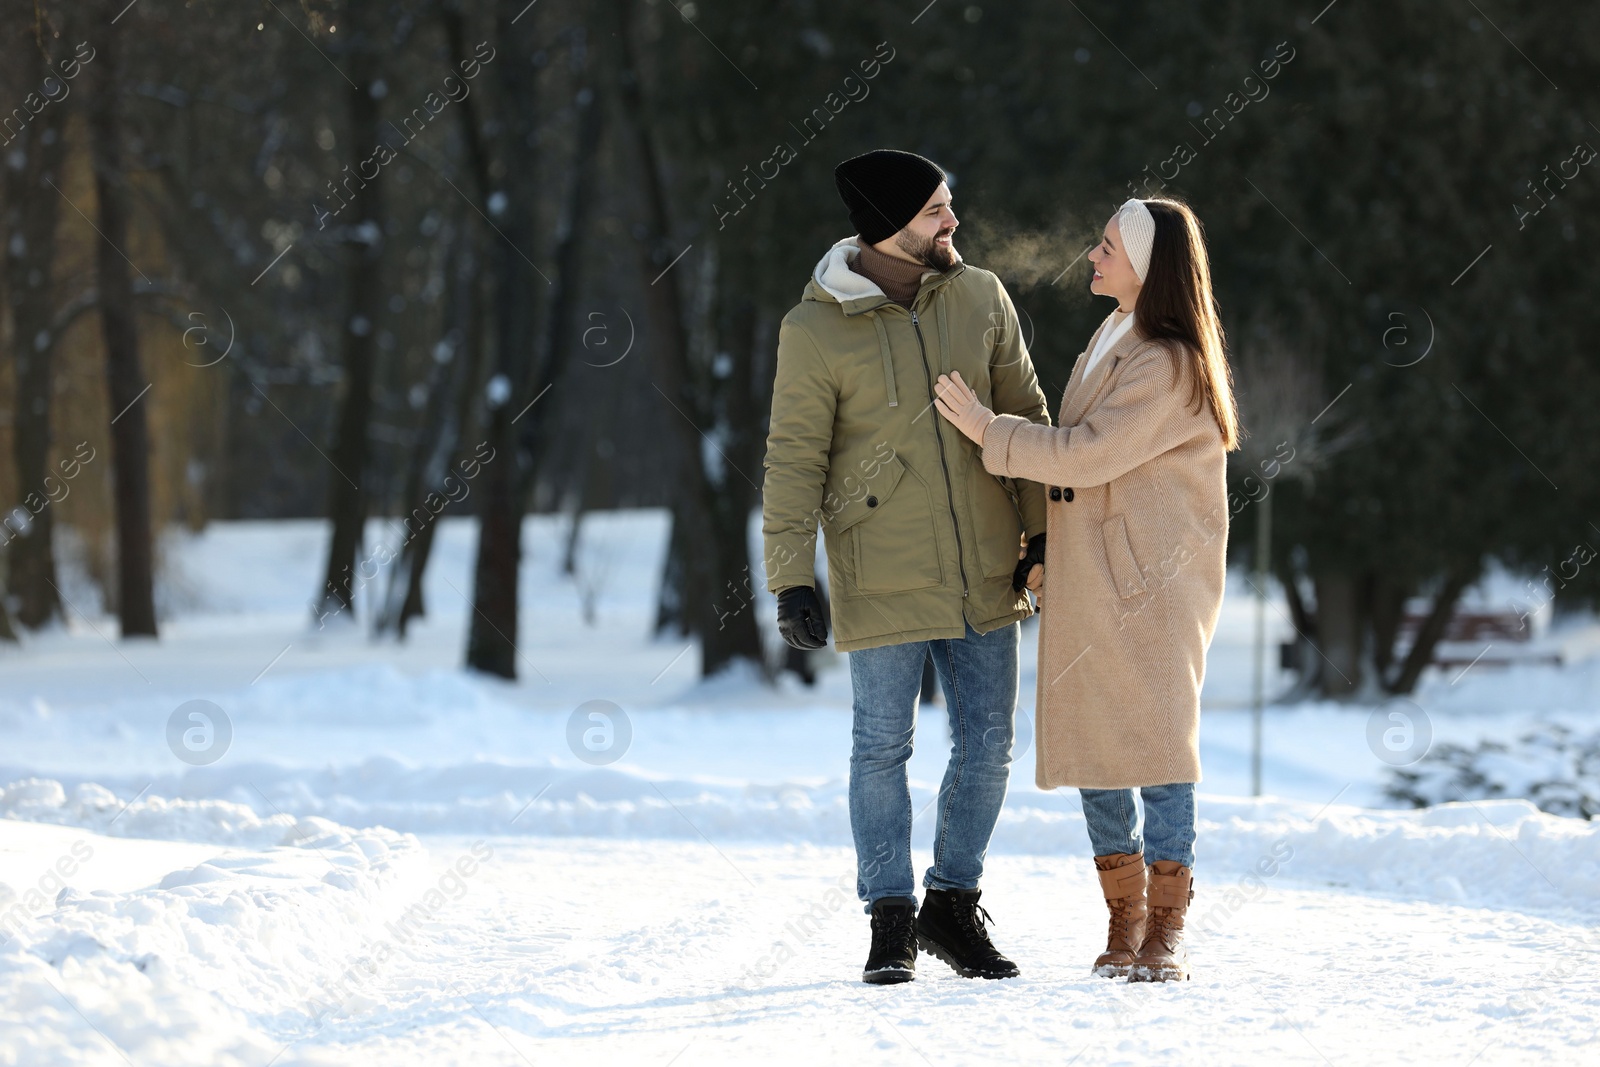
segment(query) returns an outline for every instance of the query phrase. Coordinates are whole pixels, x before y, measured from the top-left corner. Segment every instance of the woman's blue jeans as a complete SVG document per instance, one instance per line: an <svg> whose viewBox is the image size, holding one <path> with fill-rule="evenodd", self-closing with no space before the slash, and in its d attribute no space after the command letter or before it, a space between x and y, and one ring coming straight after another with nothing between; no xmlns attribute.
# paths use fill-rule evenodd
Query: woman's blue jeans
<svg viewBox="0 0 1600 1067"><path fill-rule="evenodd" d="M1140 787L1144 819L1140 827L1134 789L1080 789L1082 805L1095 856L1143 852L1147 864L1168 860L1193 868L1196 833L1195 789L1194 782Z"/></svg>
<svg viewBox="0 0 1600 1067"><path fill-rule="evenodd" d="M948 707L952 749L936 802L934 860L922 884L931 889L977 889L985 856L1007 790L1019 680L1020 623L1011 623L981 636L967 623L964 638L905 642L849 652L854 710L848 805L857 856L858 894L868 907L885 897L915 898L915 879L910 852L913 813L906 766L911 754L924 662L931 655Z"/></svg>

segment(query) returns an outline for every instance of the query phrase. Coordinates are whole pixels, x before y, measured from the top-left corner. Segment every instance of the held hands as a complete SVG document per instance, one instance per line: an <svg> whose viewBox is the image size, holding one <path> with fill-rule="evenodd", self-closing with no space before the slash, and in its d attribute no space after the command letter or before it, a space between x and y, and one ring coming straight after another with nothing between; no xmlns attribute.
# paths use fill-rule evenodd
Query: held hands
<svg viewBox="0 0 1600 1067"><path fill-rule="evenodd" d="M1019 562L1015 569L1013 579L1013 590L1020 591L1025 586L1035 594L1036 607L1042 607L1045 565L1046 534L1042 533L1028 541L1026 548L1019 549Z"/></svg>
<svg viewBox="0 0 1600 1067"><path fill-rule="evenodd" d="M1026 585L1030 590L1041 591L1045 559L1046 534L1042 533L1028 541L1026 547L1019 552L1019 562L1015 569L1013 579L1013 589L1018 592Z"/></svg>
<svg viewBox="0 0 1600 1067"><path fill-rule="evenodd" d="M959 371L953 371L948 375L941 374L937 380L935 403L941 415L951 422L966 436L981 446L987 426L995 417L995 413L981 402L974 391L962 379Z"/></svg>

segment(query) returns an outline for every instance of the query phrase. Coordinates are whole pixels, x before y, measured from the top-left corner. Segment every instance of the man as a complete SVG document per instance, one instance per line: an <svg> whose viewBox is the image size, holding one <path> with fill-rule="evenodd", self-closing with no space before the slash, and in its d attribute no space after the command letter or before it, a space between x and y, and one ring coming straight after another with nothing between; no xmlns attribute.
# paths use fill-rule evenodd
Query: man
<svg viewBox="0 0 1600 1067"><path fill-rule="evenodd" d="M813 571L819 523L825 538L837 649L850 655L854 718L849 799L860 895L871 917L872 943L862 980L884 985L913 979L918 944L967 977L1004 978L1019 972L989 941L979 900L983 859L1006 792L1017 694L1020 621L1034 613L1024 586L1042 587L1046 510L1043 485L989 475L977 447L946 425L933 408L935 378L957 368L990 407L1048 426L1050 419L1009 296L994 274L964 264L952 243L957 222L945 173L931 161L911 153L879 149L843 162L834 175L857 235L836 243L817 265L802 300L781 322L766 462L763 517L768 589L778 595L779 630L793 647L823 648L829 632ZM922 881L927 894L918 914L910 847L913 816L907 776L924 661L931 655L946 697L954 745L935 809L934 862Z"/></svg>

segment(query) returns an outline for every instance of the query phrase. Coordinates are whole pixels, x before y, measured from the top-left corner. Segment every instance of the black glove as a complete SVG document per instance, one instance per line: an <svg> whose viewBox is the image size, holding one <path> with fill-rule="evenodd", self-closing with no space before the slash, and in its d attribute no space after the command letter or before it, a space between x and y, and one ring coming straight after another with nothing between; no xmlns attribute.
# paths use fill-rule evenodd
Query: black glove
<svg viewBox="0 0 1600 1067"><path fill-rule="evenodd" d="M826 645L828 636L828 623L821 604L813 588L808 586L795 586L781 590L777 596L778 629L785 641L794 648L805 650L821 649Z"/></svg>
<svg viewBox="0 0 1600 1067"><path fill-rule="evenodd" d="M1014 571L1013 582L1013 591L1021 591L1026 584L1027 578L1033 566L1037 564L1041 565L1045 563L1046 534L1042 533L1029 540L1025 555L1018 563Z"/></svg>

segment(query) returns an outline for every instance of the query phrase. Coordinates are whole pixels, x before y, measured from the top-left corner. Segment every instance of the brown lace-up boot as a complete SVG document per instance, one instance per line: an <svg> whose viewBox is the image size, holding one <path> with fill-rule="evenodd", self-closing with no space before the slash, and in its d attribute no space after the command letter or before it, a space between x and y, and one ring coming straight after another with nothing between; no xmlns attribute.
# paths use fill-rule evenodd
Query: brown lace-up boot
<svg viewBox="0 0 1600 1067"><path fill-rule="evenodd" d="M1128 978L1129 982L1181 980L1190 978L1186 948L1183 942L1184 918L1193 896L1191 869L1173 861L1159 861L1150 865L1147 895L1149 915L1141 947L1132 963Z"/></svg>
<svg viewBox="0 0 1600 1067"><path fill-rule="evenodd" d="M1093 974L1103 977L1126 977L1144 940L1147 915L1146 891L1147 871L1143 855L1137 854L1111 854L1093 857L1110 914L1110 922L1106 950L1094 961Z"/></svg>

